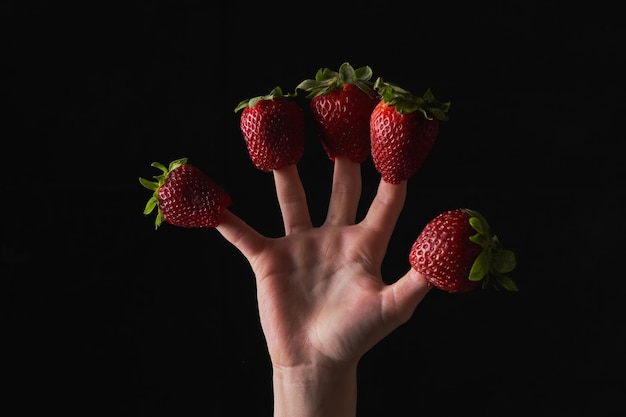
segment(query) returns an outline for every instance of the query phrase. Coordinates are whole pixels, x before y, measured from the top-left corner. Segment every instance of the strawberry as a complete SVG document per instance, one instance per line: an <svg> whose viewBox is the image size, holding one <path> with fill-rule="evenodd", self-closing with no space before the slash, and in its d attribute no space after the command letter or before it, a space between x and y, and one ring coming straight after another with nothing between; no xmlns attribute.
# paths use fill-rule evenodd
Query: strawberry
<svg viewBox="0 0 626 417"><path fill-rule="evenodd" d="M411 267L425 276L432 285L449 293L470 291L478 287L481 282L484 289L491 284L497 289L501 287L510 291L518 291L515 282L505 274L513 270L516 265L515 255L512 251L504 249L496 236L492 232L485 218L478 211L467 209L456 209L441 213L429 222L412 245L409 256Z"/></svg>
<svg viewBox="0 0 626 417"><path fill-rule="evenodd" d="M156 161L150 165L161 170L163 174L153 177L158 181L150 181L143 178L139 178L140 183L154 193L147 203L144 210L145 215L150 214L157 206L158 212L155 222L156 228L164 221L176 226L191 228L208 228L216 227L220 221L220 215L232 202L230 196L210 178L195 166L187 164L187 158L183 158L171 162L168 168Z"/></svg>
<svg viewBox="0 0 626 417"><path fill-rule="evenodd" d="M439 131L439 121L447 120L450 103L441 103L436 100L429 88L421 99L394 84L388 83L378 78L374 86L381 98L371 115L370 122L371 152L375 167L385 181L394 184L407 180L414 175L421 166L432 148Z"/></svg>
<svg viewBox="0 0 626 417"><path fill-rule="evenodd" d="M304 126L304 118L302 110L293 98L297 96L297 93L283 94L281 87L276 87L269 94L242 101L236 106L235 111L243 110L240 117L240 128L244 138L250 158L254 164L259 170L267 172L297 163L303 155L305 139Z"/></svg>
<svg viewBox="0 0 626 417"><path fill-rule="evenodd" d="M373 88L373 83L369 81L372 75L372 69L366 65L355 70L349 63L345 62L340 67L338 73L327 68L318 70L314 79L306 79L295 88L310 92L306 97L310 99L310 107L317 130L326 153L333 162L337 156L346 157L357 163L363 163L370 154L369 122L371 113L378 102L377 92Z"/></svg>

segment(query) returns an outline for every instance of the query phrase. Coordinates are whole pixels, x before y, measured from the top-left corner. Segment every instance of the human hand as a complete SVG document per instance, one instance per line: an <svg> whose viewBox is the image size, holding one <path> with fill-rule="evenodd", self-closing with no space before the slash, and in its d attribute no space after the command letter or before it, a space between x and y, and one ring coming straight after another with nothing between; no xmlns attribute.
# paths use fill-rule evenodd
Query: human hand
<svg viewBox="0 0 626 417"><path fill-rule="evenodd" d="M409 268L407 273L391 285L384 283L381 274L381 265L392 233L405 201L406 183L394 185L381 181L376 195L364 219L355 224L361 186L360 165L339 157L335 163L332 192L326 220L320 227L314 227L311 222L305 194L295 164L274 172L276 190L284 222L285 236L276 238L262 236L230 211L225 212L217 230L243 253L250 263L256 278L259 312L271 359L274 365L288 367L313 362L321 362L328 365L356 360L399 325L409 319L418 303L430 289L424 278Z"/></svg>
<svg viewBox="0 0 626 417"><path fill-rule="evenodd" d="M332 190L325 222L317 228L312 224L305 193L295 164L273 171L277 196L284 224L285 236L276 238L263 236L228 209L224 212L217 230L247 258L256 277L257 295L261 324L266 340L274 372L275 391L279 391L277 378L283 375L298 379L290 383L309 385L312 379L315 384L325 384L317 379L338 381L345 377L346 383L339 382L338 393L346 387L348 397L354 396L356 366L361 357L372 347L392 331L410 318L415 308L431 288L424 277L407 266L408 272L390 285L385 283L381 275L381 267L394 227L404 205L407 189L406 180L396 185L381 180L376 194L364 218L356 223L357 208L361 194L361 166L344 158L336 158L334 165ZM345 414L335 401L333 406L338 415L351 415L354 401L349 399ZM300 405L291 410L309 416L304 410L307 406ZM281 407L279 398L275 407Z"/></svg>

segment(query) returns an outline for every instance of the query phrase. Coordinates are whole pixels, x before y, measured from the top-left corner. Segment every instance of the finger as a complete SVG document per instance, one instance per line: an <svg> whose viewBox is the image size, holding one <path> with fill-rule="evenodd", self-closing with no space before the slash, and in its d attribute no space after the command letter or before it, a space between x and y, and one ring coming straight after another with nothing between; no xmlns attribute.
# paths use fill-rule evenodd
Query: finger
<svg viewBox="0 0 626 417"><path fill-rule="evenodd" d="M334 168L332 188L328 211L325 224L336 225L354 224L362 187L361 172L361 165L343 157L337 157L334 162Z"/></svg>
<svg viewBox="0 0 626 417"><path fill-rule="evenodd" d="M304 189L297 170L297 166L293 164L277 170L273 170L277 196L282 214L285 230L285 234L288 234L312 227L311 221Z"/></svg>
<svg viewBox="0 0 626 417"><path fill-rule="evenodd" d="M248 260L253 259L256 255L262 251L266 244L267 238L262 235L229 210L227 208L222 214L220 222L216 228L221 235L240 251Z"/></svg>
<svg viewBox="0 0 626 417"><path fill-rule="evenodd" d="M361 225L379 236L380 241L387 242L390 238L398 218L402 210L406 198L407 188L407 182L404 181L399 184L390 184L381 179L377 192L364 219L361 221Z"/></svg>
<svg viewBox="0 0 626 417"><path fill-rule="evenodd" d="M411 268L407 273L394 283L384 288L383 293L384 310L383 314L390 318L394 324L398 325L408 321L415 309L426 295L433 287L428 282L425 276Z"/></svg>

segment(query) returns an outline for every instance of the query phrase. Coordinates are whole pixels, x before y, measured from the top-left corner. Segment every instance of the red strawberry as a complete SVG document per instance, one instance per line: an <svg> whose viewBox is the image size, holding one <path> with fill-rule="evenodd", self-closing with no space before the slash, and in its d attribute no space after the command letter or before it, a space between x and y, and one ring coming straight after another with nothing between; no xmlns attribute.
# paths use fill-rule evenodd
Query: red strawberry
<svg viewBox="0 0 626 417"><path fill-rule="evenodd" d="M305 139L304 126L304 117L301 109L294 99L296 93L284 95L280 87L276 87L268 95L255 97L251 99L241 101L235 109L235 113L243 109L240 119L240 126L251 160L258 169L267 172L297 163L303 155Z"/></svg>
<svg viewBox="0 0 626 417"><path fill-rule="evenodd" d="M478 287L481 281L484 288L491 284L497 288L501 287L510 291L517 291L517 287L513 280L505 275L516 267L516 257L512 251L504 249L496 236L492 235L490 227L484 217L475 210L465 209L457 209L441 213L427 224L413 244L408 257L412 268L426 276L429 282L436 287L449 293L470 291Z"/></svg>
<svg viewBox="0 0 626 417"><path fill-rule="evenodd" d="M370 124L371 148L372 156L375 167L385 181L394 184L407 180L415 174L421 166L432 148L439 131L439 121L447 120L447 113L449 109L450 103L441 103L436 100L429 88L421 99L394 84L384 82L379 77L374 85L381 98L371 115Z"/></svg>
<svg viewBox="0 0 626 417"><path fill-rule="evenodd" d="M367 66L356 69L346 62L340 66L338 73L327 68L318 70L315 79L306 79L295 88L310 92L306 97L310 99L310 109L324 148L329 158L334 161L337 156L347 157L354 162L361 163L365 161L370 154L369 122L371 113L378 102L378 97L370 80L372 73L371 68Z"/></svg>
<svg viewBox="0 0 626 417"><path fill-rule="evenodd" d="M150 181L143 178L139 178L140 183L149 190L154 191L144 210L144 214L150 214L157 206L158 212L155 223L157 229L164 221L176 226L192 228L213 228L219 224L221 214L232 202L228 194L198 168L187 163L187 157L171 162L168 168L156 161L150 165L161 170L163 174L153 177L158 181Z"/></svg>

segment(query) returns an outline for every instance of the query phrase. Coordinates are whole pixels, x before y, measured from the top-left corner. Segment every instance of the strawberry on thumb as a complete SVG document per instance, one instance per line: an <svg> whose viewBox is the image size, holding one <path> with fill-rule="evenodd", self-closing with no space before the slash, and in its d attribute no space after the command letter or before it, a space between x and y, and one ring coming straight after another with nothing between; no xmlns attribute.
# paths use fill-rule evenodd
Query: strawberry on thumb
<svg viewBox="0 0 626 417"><path fill-rule="evenodd" d="M497 289L502 288L509 291L518 291L517 285L507 274L516 267L516 258L513 251L505 249L497 237L492 231L484 216L476 210L466 209L457 209L441 213L427 224L413 244L408 257L412 268L424 275L433 286L448 292L467 292L476 288L482 283L483 288L491 286Z"/></svg>

